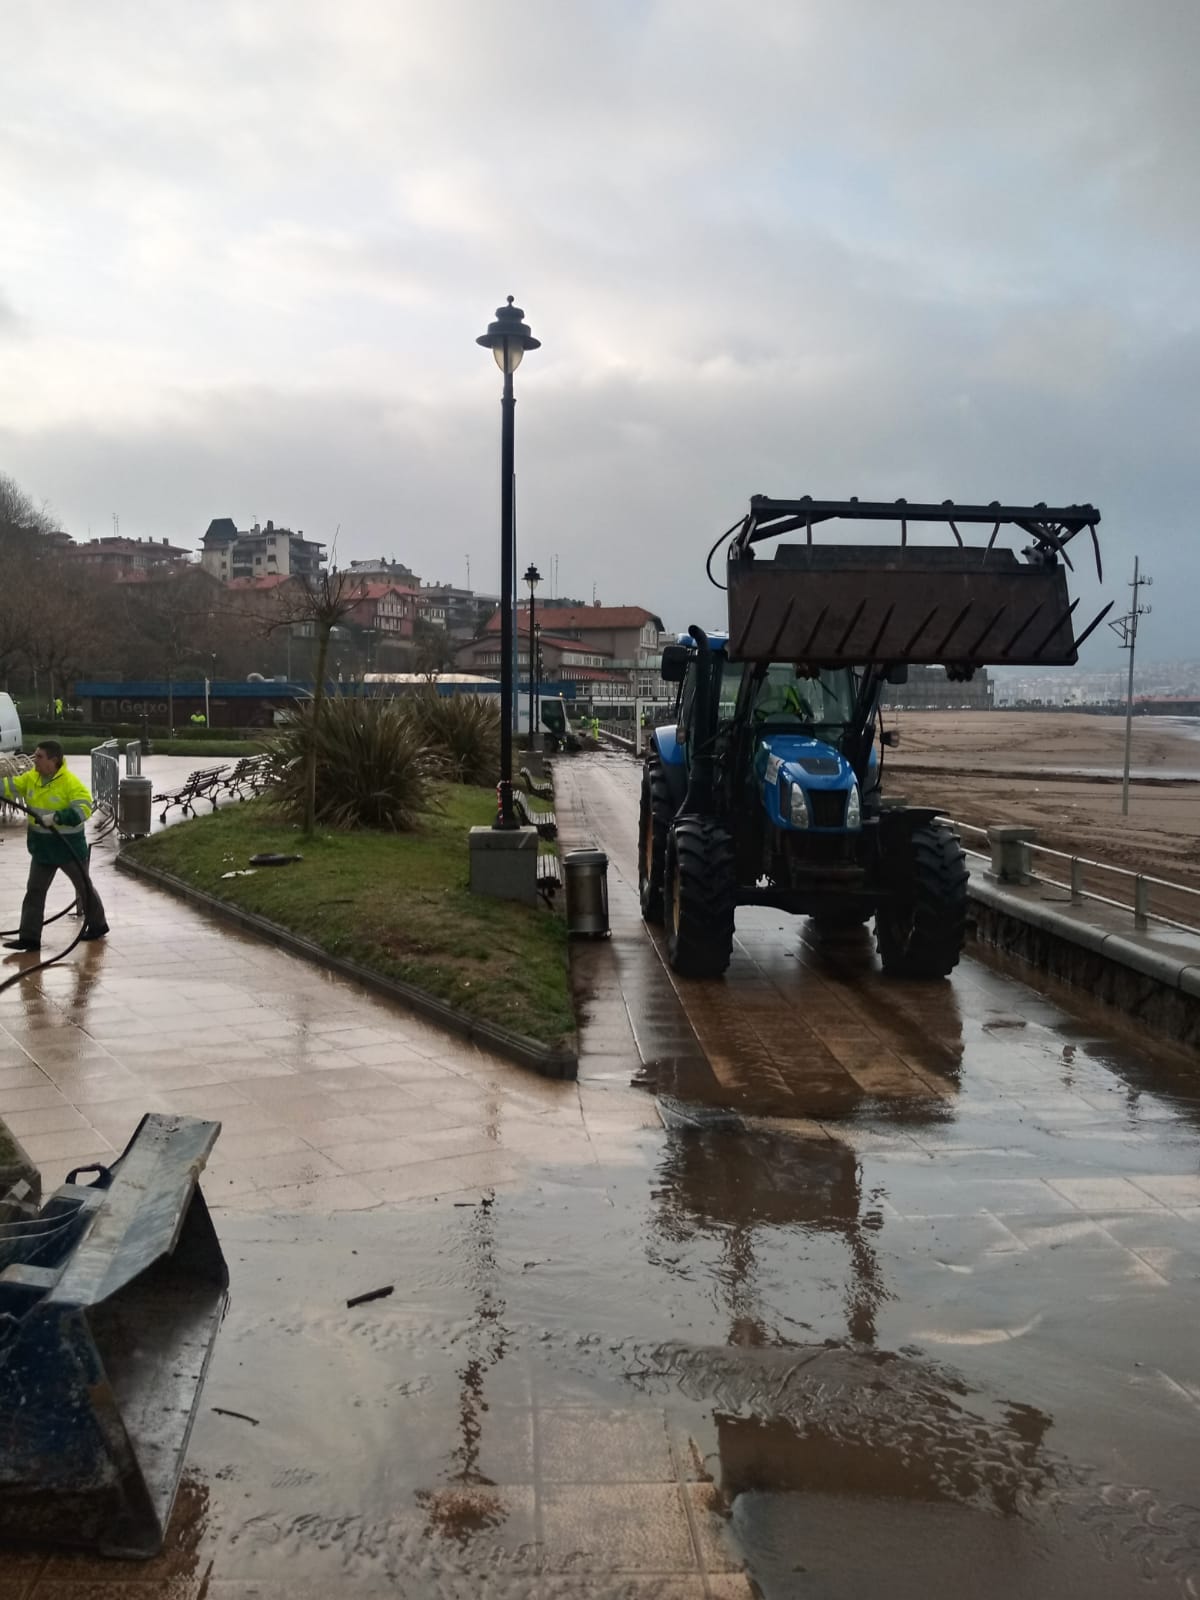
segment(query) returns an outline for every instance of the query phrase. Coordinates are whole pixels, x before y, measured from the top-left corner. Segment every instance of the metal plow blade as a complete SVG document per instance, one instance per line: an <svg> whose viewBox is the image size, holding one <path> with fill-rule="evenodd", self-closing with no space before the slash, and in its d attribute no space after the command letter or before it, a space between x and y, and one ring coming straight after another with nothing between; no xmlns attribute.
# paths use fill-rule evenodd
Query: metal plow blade
<svg viewBox="0 0 1200 1600"><path fill-rule="evenodd" d="M729 656L735 660L788 660L826 667L888 662L962 667L986 665L1068 665L1076 663L1078 644L1063 566L1022 562L1005 549L808 545L778 547L773 558L728 562Z"/></svg>
<svg viewBox="0 0 1200 1600"><path fill-rule="evenodd" d="M67 1181L34 1216L0 1223L0 1539L86 1546L112 1556L150 1558L162 1547L200 1394L227 1299L228 1270L197 1182L221 1125L184 1117L147 1115L119 1159L90 1185Z"/></svg>

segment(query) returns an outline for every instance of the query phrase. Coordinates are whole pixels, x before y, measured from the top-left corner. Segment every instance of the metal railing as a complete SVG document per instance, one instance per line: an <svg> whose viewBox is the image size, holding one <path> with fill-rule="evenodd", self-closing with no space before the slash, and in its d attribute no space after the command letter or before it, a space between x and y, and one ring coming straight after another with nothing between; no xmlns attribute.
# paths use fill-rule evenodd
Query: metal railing
<svg viewBox="0 0 1200 1600"><path fill-rule="evenodd" d="M20 752L16 752L0 756L0 778L15 777L29 770L32 765L31 759ZM0 795L0 818L6 822L12 817L23 823L25 819L21 813Z"/></svg>
<svg viewBox="0 0 1200 1600"><path fill-rule="evenodd" d="M114 738L91 750L91 791L95 809L104 811L113 817L117 815L120 777L120 746Z"/></svg>
<svg viewBox="0 0 1200 1600"><path fill-rule="evenodd" d="M1191 933L1200 933L1200 891L1190 886L1063 851L1029 840L1024 843L1031 857L1040 856L1065 864L1057 877L1033 870L1030 875L1034 881L1066 891L1073 906L1090 901L1132 914L1135 929L1145 929L1153 922ZM1186 921L1152 910L1151 901L1152 890L1167 891L1173 896L1187 897L1188 915L1195 906L1193 920ZM1104 874L1131 883L1131 899L1125 900L1085 887L1085 872ZM991 859L988 829L949 818L959 835L978 836L985 846L979 850L964 842L966 854Z"/></svg>
<svg viewBox="0 0 1200 1600"><path fill-rule="evenodd" d="M637 724L631 721L615 722L600 721L599 730L601 736L610 740L624 749L635 751L637 744Z"/></svg>

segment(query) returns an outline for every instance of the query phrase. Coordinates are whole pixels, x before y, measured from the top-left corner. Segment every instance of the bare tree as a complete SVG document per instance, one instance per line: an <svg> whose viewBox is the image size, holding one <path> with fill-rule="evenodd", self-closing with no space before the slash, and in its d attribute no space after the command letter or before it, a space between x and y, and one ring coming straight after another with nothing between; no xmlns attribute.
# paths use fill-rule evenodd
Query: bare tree
<svg viewBox="0 0 1200 1600"><path fill-rule="evenodd" d="M151 677L165 671L168 686L169 732L173 730L173 686L181 668L190 667L207 675L218 639L225 608L225 595L219 581L197 568L190 568L127 587L126 611L136 656L152 665Z"/></svg>
<svg viewBox="0 0 1200 1600"><path fill-rule="evenodd" d="M32 618L35 613L36 578L37 562L45 544L44 535L53 530L53 521L44 510L39 510L10 476L0 473L0 675L6 680L12 664L26 656Z"/></svg>
<svg viewBox="0 0 1200 1600"><path fill-rule="evenodd" d="M13 535L44 535L55 531L55 522L44 505L40 510L10 476L0 472L0 542Z"/></svg>
<svg viewBox="0 0 1200 1600"><path fill-rule="evenodd" d="M415 653L414 662L415 670L431 682L441 672L453 666L455 662L454 650L446 629L418 619L414 634Z"/></svg>
<svg viewBox="0 0 1200 1600"><path fill-rule="evenodd" d="M29 612L21 652L35 673L43 676L49 708L53 709L55 699L68 680L80 672L91 657L100 634L100 612L94 588L82 574L52 557L44 557L36 563L33 579L34 590L45 602Z"/></svg>

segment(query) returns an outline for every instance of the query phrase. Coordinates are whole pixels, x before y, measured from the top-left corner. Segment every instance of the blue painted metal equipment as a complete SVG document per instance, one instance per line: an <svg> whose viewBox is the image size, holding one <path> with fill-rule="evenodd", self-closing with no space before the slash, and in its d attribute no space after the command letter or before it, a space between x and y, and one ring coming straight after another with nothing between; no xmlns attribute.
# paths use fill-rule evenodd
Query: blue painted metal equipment
<svg viewBox="0 0 1200 1600"><path fill-rule="evenodd" d="M0 1223L0 1539L85 1545L106 1555L147 1558L160 1551L175 1497L201 1389L227 1300L228 1270L197 1182L221 1124L183 1117L150 1114L143 1118L125 1150L111 1166L75 1170L36 1215ZM75 1180L92 1171L98 1175L90 1185Z"/></svg>

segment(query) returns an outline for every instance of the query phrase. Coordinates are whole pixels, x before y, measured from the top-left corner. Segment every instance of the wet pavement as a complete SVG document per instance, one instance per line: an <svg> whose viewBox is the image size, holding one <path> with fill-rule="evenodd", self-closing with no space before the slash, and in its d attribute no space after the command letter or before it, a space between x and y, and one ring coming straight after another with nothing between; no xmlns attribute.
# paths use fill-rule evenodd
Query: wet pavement
<svg viewBox="0 0 1200 1600"><path fill-rule="evenodd" d="M677 990L636 912L636 766L617 757L560 762L556 806L567 846L595 838L609 851L613 939L578 949L586 1016L579 1083L543 1082L112 871L96 852L113 938L0 997L0 1107L53 1183L75 1162L116 1150L146 1108L218 1115L225 1124L205 1186L232 1272L232 1302L205 1390L168 1552L151 1564L104 1563L35 1551L0 1557L0 1598L392 1596L687 1597L924 1595L937 1583L985 1596L1200 1594L1200 1338L1200 1087L1193 1058L1119 1030L1084 1001L967 959L947 985L883 984L865 935L823 946L778 913L743 911L729 979ZM19 830L0 827L0 905L15 907L25 865ZM347 1298L390 1283L391 1297L348 1310Z"/></svg>

